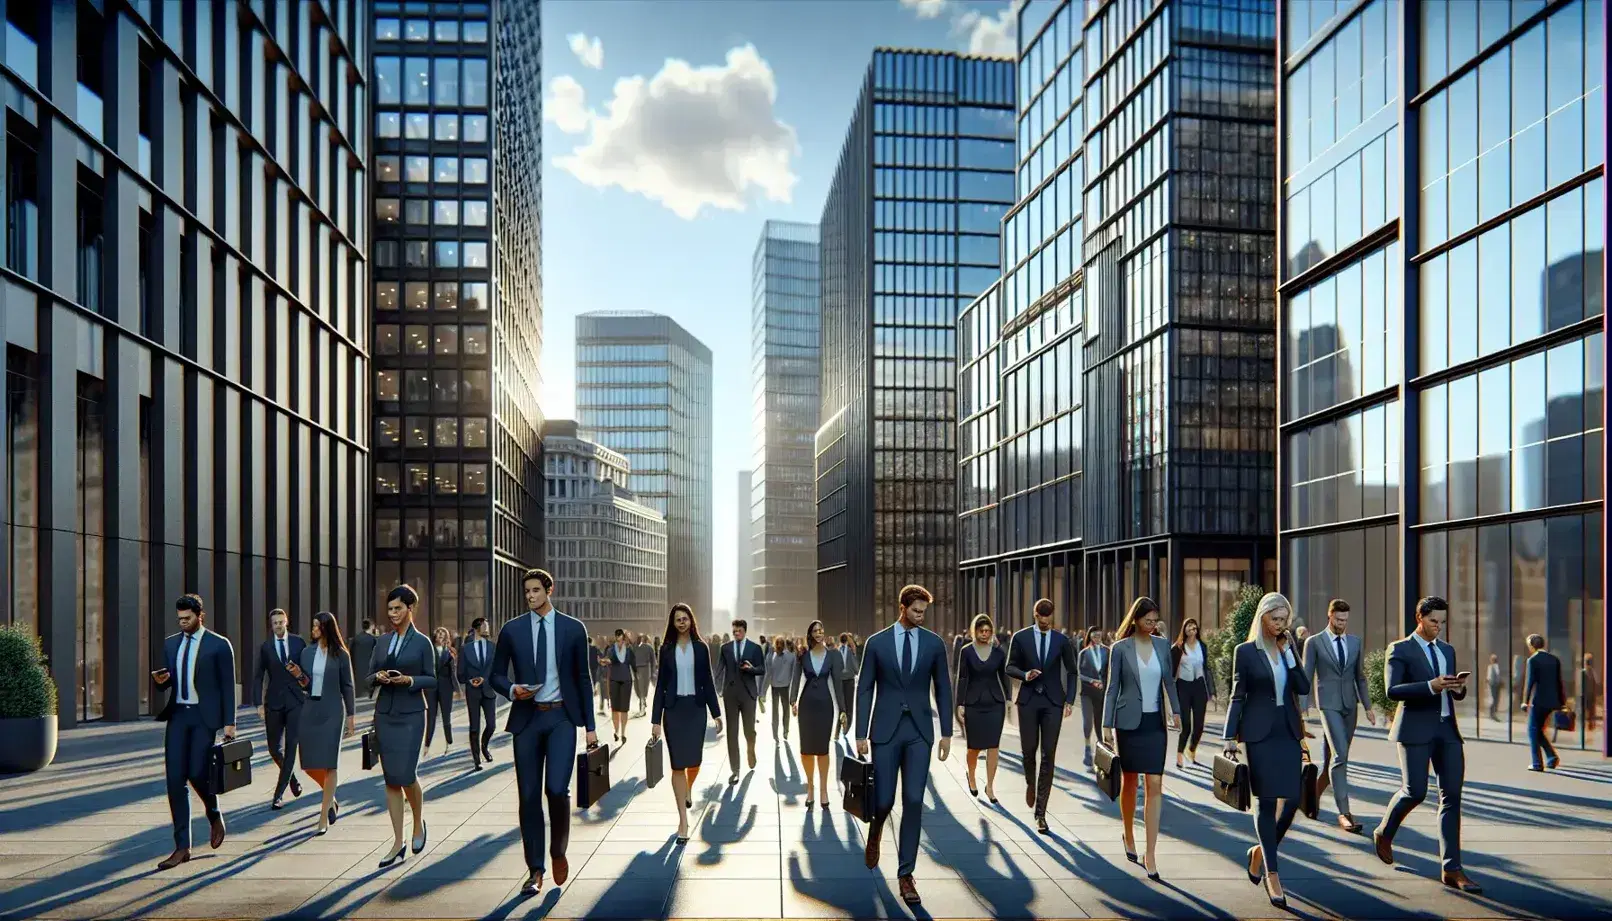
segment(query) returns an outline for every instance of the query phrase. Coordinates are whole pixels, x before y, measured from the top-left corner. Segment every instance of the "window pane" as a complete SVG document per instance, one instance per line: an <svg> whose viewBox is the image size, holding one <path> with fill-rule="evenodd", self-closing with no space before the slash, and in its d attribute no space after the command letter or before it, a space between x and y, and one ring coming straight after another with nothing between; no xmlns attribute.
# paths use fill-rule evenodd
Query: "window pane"
<svg viewBox="0 0 1612 921"><path fill-rule="evenodd" d="M427 201L421 199L410 199L405 204L405 222L412 225L424 225L428 223L429 210Z"/></svg>
<svg viewBox="0 0 1612 921"><path fill-rule="evenodd" d="M439 20L435 22L435 40L439 42L447 42L452 43L458 41L458 21L451 20Z"/></svg>
<svg viewBox="0 0 1612 921"><path fill-rule="evenodd" d="M463 418L462 425L462 434L463 446L467 448L485 448L488 444L488 423L486 418Z"/></svg>
<svg viewBox="0 0 1612 921"><path fill-rule="evenodd" d="M434 224L456 226L459 222L459 202L455 200L437 200L434 204Z"/></svg>
<svg viewBox="0 0 1612 921"><path fill-rule="evenodd" d="M396 282L380 282L375 285L375 305L377 310L397 310L398 286Z"/></svg>
<svg viewBox="0 0 1612 921"><path fill-rule="evenodd" d="M400 137L401 131L401 117L399 112L392 111L377 113L377 137L385 139L394 139Z"/></svg>
<svg viewBox="0 0 1612 921"><path fill-rule="evenodd" d="M467 226L486 226L488 219L488 203L483 200L468 200L463 203L463 224Z"/></svg>
<svg viewBox="0 0 1612 921"><path fill-rule="evenodd" d="M488 117L484 115L465 115L464 120L464 131L463 140L467 142L484 143L488 140Z"/></svg>
<svg viewBox="0 0 1612 921"><path fill-rule="evenodd" d="M400 331L398 325L386 324L378 324L376 328L374 346L377 355L398 355L400 347L399 342Z"/></svg>
<svg viewBox="0 0 1612 921"><path fill-rule="evenodd" d="M405 139L424 140L430 139L430 119L428 115L421 113L411 113L405 116Z"/></svg>
<svg viewBox="0 0 1612 921"><path fill-rule="evenodd" d="M488 24L484 21L472 21L463 23L463 42L472 43L485 44L488 39Z"/></svg>
<svg viewBox="0 0 1612 921"><path fill-rule="evenodd" d="M434 347L435 353L439 355L448 355L457 354L459 350L459 332L457 326L450 324L439 324L433 328L435 340Z"/></svg>
<svg viewBox="0 0 1612 921"><path fill-rule="evenodd" d="M488 94L487 81L487 61L483 59L468 59L463 61L463 105L467 107L486 107Z"/></svg>
<svg viewBox="0 0 1612 921"><path fill-rule="evenodd" d="M459 465L451 463L439 463L434 466L433 478L436 494L456 494L459 490Z"/></svg>
<svg viewBox="0 0 1612 921"><path fill-rule="evenodd" d="M400 35L400 21L396 18L376 18L375 23L375 39L381 41L397 41Z"/></svg>
<svg viewBox="0 0 1612 921"><path fill-rule="evenodd" d="M376 379L376 394L378 399L384 401L396 401L398 397L398 373L394 371L378 371Z"/></svg>
<svg viewBox="0 0 1612 921"><path fill-rule="evenodd" d="M404 103L411 105L428 105L430 101L430 68L429 59L411 57L406 59L404 70L405 83L404 90Z"/></svg>
<svg viewBox="0 0 1612 921"><path fill-rule="evenodd" d="M411 355L422 355L429 354L430 348L429 327L422 325L410 325L405 328L403 336L405 351Z"/></svg>
<svg viewBox="0 0 1612 921"><path fill-rule="evenodd" d="M435 286L434 307L438 310L454 310L458 309L459 291L459 284L452 282L437 282Z"/></svg>
<svg viewBox="0 0 1612 921"><path fill-rule="evenodd" d="M423 42L429 39L429 24L426 20L411 19L406 22L405 29L405 40L413 42Z"/></svg>
<svg viewBox="0 0 1612 921"><path fill-rule="evenodd" d="M405 307L410 310L426 310L429 305L428 299L429 285L425 282L410 282L405 284Z"/></svg>
<svg viewBox="0 0 1612 921"><path fill-rule="evenodd" d="M455 417L437 417L435 421L435 433L434 440L436 445L440 447L454 447L458 445L459 431L459 420Z"/></svg>
<svg viewBox="0 0 1612 921"><path fill-rule="evenodd" d="M487 495L487 464L464 464L464 492L468 495Z"/></svg>
<svg viewBox="0 0 1612 921"><path fill-rule="evenodd" d="M464 158L464 166L463 181L467 184L485 184L488 180L488 160L484 158Z"/></svg>
<svg viewBox="0 0 1612 921"><path fill-rule="evenodd" d="M459 116L450 114L437 114L435 118L435 139L448 141L457 140L459 136Z"/></svg>
<svg viewBox="0 0 1612 921"><path fill-rule="evenodd" d="M428 182L430 178L430 158L423 156L410 156L405 158L405 181L410 182L417 182L421 183Z"/></svg>
<svg viewBox="0 0 1612 921"><path fill-rule="evenodd" d="M488 268L488 257L489 245L485 242L467 242L463 244L464 250L464 266L468 268Z"/></svg>
<svg viewBox="0 0 1612 921"><path fill-rule="evenodd" d="M437 267L454 268L460 265L460 244L456 241L438 241L436 245L436 263Z"/></svg>
<svg viewBox="0 0 1612 921"><path fill-rule="evenodd" d="M439 106L457 106L459 102L459 61L455 58L437 58L434 62L434 103Z"/></svg>
<svg viewBox="0 0 1612 921"><path fill-rule="evenodd" d="M455 157L436 157L435 162L435 181L439 183L457 183L459 179L459 160Z"/></svg>
<svg viewBox="0 0 1612 921"><path fill-rule="evenodd" d="M487 327L482 325L466 325L463 329L463 351L467 354L483 355L487 354Z"/></svg>
<svg viewBox="0 0 1612 921"><path fill-rule="evenodd" d="M393 224L397 223L400 217L400 201L395 198L375 198L375 217L378 222Z"/></svg>
<svg viewBox="0 0 1612 921"><path fill-rule="evenodd" d="M401 63L399 58L388 56L376 56L375 61L376 100L377 104L398 104L401 100Z"/></svg>
<svg viewBox="0 0 1612 921"><path fill-rule="evenodd" d="M464 310L480 311L489 309L488 286L486 282L463 283L462 292L462 306Z"/></svg>

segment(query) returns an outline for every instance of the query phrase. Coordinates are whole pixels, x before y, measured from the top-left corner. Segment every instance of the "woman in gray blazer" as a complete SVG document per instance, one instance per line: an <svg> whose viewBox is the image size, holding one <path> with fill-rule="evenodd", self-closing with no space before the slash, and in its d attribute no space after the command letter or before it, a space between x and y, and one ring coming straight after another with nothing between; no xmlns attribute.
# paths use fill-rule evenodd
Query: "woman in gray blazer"
<svg viewBox="0 0 1612 921"><path fill-rule="evenodd" d="M1231 696L1223 733L1227 755L1235 758L1239 739L1246 748L1251 791L1257 802L1255 819L1258 844L1247 852L1249 881L1259 883L1262 868L1267 894L1272 906L1286 908L1285 896L1279 880L1277 850L1296 813L1300 792L1303 727L1301 697L1310 693L1311 683L1294 650L1294 641L1288 627L1292 614L1289 600L1277 592L1262 596L1246 641L1234 650Z"/></svg>
<svg viewBox="0 0 1612 921"><path fill-rule="evenodd" d="M1118 630L1110 650L1109 671L1104 694L1103 727L1109 743L1118 755L1122 772L1120 804L1124 825L1123 836L1127 859L1137 863L1133 831L1139 775L1145 776L1146 799L1144 816L1146 839L1144 868L1150 880L1159 881L1155 855L1162 805L1162 785L1168 737L1165 708L1167 702L1170 728L1179 729L1179 704L1175 683L1169 676L1170 642L1157 634L1161 609L1150 597L1137 597Z"/></svg>
<svg viewBox="0 0 1612 921"><path fill-rule="evenodd" d="M790 716L787 707L799 657L788 647L783 637L775 637L765 659L764 669L765 679L773 702L772 729L776 745L789 738ZM782 719L782 736L778 734Z"/></svg>
<svg viewBox="0 0 1612 921"><path fill-rule="evenodd" d="M337 820L339 805L335 797L341 741L355 732L355 688L350 657L336 620L330 612L319 612L313 618L310 643L301 652L299 681L308 694L303 706L299 731L299 754L302 770L319 784L323 792L317 835L325 835L329 825Z"/></svg>
<svg viewBox="0 0 1612 921"><path fill-rule="evenodd" d="M368 681L379 688L374 710L376 731L386 790L387 808L392 820L396 852L380 863L382 869L403 860L407 849L403 837L403 808L405 797L413 815L412 851L417 855L426 847L427 831L423 815L423 791L418 781L417 770L424 736L428 694L434 692L436 683L436 652L431 640L413 626L414 611L419 595L408 585L399 585L388 594L387 615L393 632L378 638Z"/></svg>

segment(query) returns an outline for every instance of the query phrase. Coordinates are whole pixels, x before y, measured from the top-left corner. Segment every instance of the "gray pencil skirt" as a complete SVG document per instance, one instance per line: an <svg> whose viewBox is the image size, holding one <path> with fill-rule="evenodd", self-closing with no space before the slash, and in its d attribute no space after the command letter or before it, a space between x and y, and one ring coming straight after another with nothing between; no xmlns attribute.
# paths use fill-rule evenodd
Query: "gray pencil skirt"
<svg viewBox="0 0 1612 921"><path fill-rule="evenodd" d="M392 787L405 787L416 783L418 766L424 737L426 712L422 710L407 714L383 714L376 716L376 726L385 785Z"/></svg>

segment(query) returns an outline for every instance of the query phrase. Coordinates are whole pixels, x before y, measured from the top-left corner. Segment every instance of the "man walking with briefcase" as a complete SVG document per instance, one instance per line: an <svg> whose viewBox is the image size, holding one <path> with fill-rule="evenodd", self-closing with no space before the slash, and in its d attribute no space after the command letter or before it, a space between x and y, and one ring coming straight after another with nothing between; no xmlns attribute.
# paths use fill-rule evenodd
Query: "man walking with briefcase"
<svg viewBox="0 0 1612 921"><path fill-rule="evenodd" d="M197 594L185 594L175 602L180 632L166 638L163 650L164 666L151 673L156 684L170 692L169 700L155 718L165 724L164 744L166 784L176 849L156 867L165 871L188 861L191 856L191 813L187 783L203 801L210 828L210 847L216 850L224 842L226 829L216 794L207 782L208 763L217 733L222 730L226 742L235 739L236 683L235 658L231 642L206 628L203 601Z"/></svg>

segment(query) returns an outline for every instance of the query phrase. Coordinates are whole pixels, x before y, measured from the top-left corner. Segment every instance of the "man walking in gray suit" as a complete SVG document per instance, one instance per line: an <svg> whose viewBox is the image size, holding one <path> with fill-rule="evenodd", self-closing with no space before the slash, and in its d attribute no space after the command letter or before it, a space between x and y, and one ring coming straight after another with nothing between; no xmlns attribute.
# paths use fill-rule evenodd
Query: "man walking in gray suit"
<svg viewBox="0 0 1612 921"><path fill-rule="evenodd" d="M483 771L483 761L491 762L490 742L495 732L497 694L491 683L493 657L496 651L489 639L490 630L486 618L478 617L472 622L470 634L463 643L458 658L458 680L464 686L470 726L469 738L474 770Z"/></svg>
<svg viewBox="0 0 1612 921"><path fill-rule="evenodd" d="M1306 639L1303 654L1303 666L1314 690L1309 701L1321 711L1324 735L1320 791L1331 785L1338 814L1337 824L1349 833L1359 833L1363 828L1352 816L1348 793L1347 769L1350 749L1357 725L1359 707L1364 705L1366 718L1374 726L1376 722L1364 669L1361 639L1347 633L1351 608L1344 599L1332 599L1327 607L1328 628Z"/></svg>

